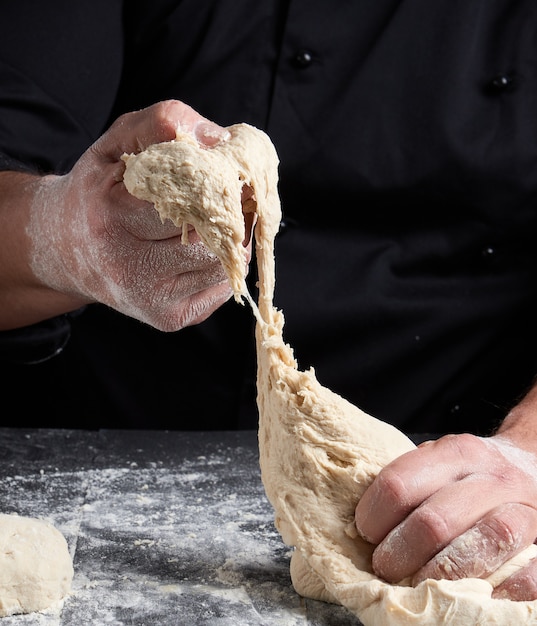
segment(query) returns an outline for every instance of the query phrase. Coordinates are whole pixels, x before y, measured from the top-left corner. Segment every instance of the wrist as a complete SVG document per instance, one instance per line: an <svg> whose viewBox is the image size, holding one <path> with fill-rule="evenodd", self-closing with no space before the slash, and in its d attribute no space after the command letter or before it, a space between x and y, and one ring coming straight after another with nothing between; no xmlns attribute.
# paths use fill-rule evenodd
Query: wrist
<svg viewBox="0 0 537 626"><path fill-rule="evenodd" d="M500 437L507 440L518 447L537 455L537 386L536 384L516 406L512 408L496 432L495 436Z"/></svg>
<svg viewBox="0 0 537 626"><path fill-rule="evenodd" d="M21 328L77 309L89 302L75 295L68 295L47 284L35 271L32 259L33 247L31 228L32 213L40 208L36 206L44 194L44 185L48 187L50 180L60 177L50 176L45 177L21 172L0 172L0 231L2 235L2 244L0 248L0 330ZM45 241L41 244L43 248L49 245L49 253L54 254L54 247Z"/></svg>

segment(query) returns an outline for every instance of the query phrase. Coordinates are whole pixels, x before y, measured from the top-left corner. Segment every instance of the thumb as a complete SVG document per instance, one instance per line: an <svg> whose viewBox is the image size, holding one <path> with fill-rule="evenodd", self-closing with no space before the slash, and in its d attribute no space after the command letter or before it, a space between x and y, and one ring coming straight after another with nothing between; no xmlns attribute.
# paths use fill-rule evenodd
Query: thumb
<svg viewBox="0 0 537 626"><path fill-rule="evenodd" d="M93 146L93 150L100 156L112 161L118 161L123 154L138 153L153 144L175 139L178 132L187 133L194 137L200 144L211 147L229 136L229 132L224 128L217 125L203 117L188 105L176 100L170 100L157 103L139 111L127 113L119 117L111 126L108 131L97 140Z"/></svg>
<svg viewBox="0 0 537 626"><path fill-rule="evenodd" d="M230 134L228 130L208 120L203 119L195 124L192 133L198 142L199 143L207 147L213 147L221 142L226 141L230 138Z"/></svg>

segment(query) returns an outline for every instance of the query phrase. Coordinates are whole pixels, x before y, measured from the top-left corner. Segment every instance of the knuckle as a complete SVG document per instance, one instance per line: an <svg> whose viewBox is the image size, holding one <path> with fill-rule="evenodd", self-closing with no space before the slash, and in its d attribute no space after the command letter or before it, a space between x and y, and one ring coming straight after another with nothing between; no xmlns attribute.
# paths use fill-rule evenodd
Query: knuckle
<svg viewBox="0 0 537 626"><path fill-rule="evenodd" d="M171 99L159 102L153 105L152 109L154 129L158 135L167 136L171 134L175 135L175 133L178 123L184 125L191 126L200 116L189 106L178 100Z"/></svg>
<svg viewBox="0 0 537 626"><path fill-rule="evenodd" d="M467 563L460 559L460 555L448 549L447 549L440 555L439 555L432 560L430 569L428 573L431 578L440 579L445 579L454 580L464 578L471 574L467 567Z"/></svg>
<svg viewBox="0 0 537 626"><path fill-rule="evenodd" d="M451 540L451 535L446 517L442 512L426 505L423 505L413 512L413 521L417 532L429 545L434 546L435 550L443 548Z"/></svg>
<svg viewBox="0 0 537 626"><path fill-rule="evenodd" d="M377 489L389 500L395 503L405 503L408 499L408 491L406 486L399 473L394 469L387 467L379 473L375 481Z"/></svg>
<svg viewBox="0 0 537 626"><path fill-rule="evenodd" d="M480 458L483 452L485 445L479 437L468 433L461 433L463 434L449 435L443 438L446 444L455 458L460 458L466 463L472 459Z"/></svg>
<svg viewBox="0 0 537 626"><path fill-rule="evenodd" d="M511 551L534 541L537 524L537 517L535 509L526 505L517 503L510 503L499 508L486 518L482 520L479 526L482 533L488 540L498 545L499 549L503 551Z"/></svg>

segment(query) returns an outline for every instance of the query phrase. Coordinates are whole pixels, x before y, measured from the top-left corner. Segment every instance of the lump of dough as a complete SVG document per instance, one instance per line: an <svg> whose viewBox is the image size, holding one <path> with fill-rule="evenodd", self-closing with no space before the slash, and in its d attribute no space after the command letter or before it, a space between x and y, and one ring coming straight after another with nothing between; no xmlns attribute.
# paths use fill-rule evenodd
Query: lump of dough
<svg viewBox="0 0 537 626"><path fill-rule="evenodd" d="M186 233L186 225L192 225L204 243L220 260L226 272L237 301L247 294L245 279L247 255L242 243L245 238L245 224L241 195L244 184L254 189L252 206L271 206L277 198L277 171L278 159L273 144L265 133L247 124L236 124L228 127L230 138L211 148L202 147L190 134L178 132L176 140L152 145L138 154L122 155L126 166L123 181L130 194L153 203L162 220L169 219ZM274 215L264 212L264 223L275 233L279 229L279 209ZM188 238L184 237L183 243L188 243Z"/></svg>
<svg viewBox="0 0 537 626"><path fill-rule="evenodd" d="M65 538L55 527L43 520L0 513L0 617L21 613L27 613L45 610L63 599L70 591L73 575L72 561Z"/></svg>

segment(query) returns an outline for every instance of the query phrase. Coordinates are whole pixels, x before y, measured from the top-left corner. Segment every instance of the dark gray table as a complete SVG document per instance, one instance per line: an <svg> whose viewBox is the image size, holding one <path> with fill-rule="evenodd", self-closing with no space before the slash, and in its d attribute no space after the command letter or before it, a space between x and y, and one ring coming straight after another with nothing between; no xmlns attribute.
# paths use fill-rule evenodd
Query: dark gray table
<svg viewBox="0 0 537 626"><path fill-rule="evenodd" d="M64 533L73 555L75 574L72 593L61 611L0 619L0 626L44 625L118 625L296 626L355 626L360 622L342 607L303 599L294 592L289 579L289 551L273 526L273 511L264 494L259 474L257 440L255 432L223 432L87 431L0 429L0 511L46 518Z"/></svg>

